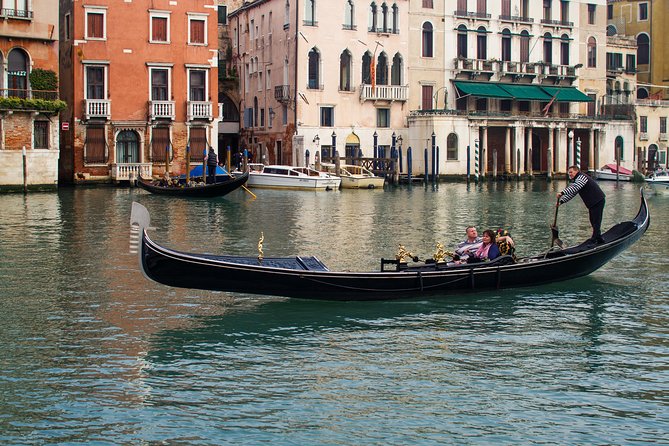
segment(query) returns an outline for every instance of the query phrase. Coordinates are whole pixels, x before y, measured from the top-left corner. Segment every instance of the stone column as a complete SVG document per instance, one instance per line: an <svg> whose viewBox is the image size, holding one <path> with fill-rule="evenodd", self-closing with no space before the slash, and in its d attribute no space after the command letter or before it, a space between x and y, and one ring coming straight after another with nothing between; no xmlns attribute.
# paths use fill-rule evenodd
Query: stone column
<svg viewBox="0 0 669 446"><path fill-rule="evenodd" d="M597 166L595 163L595 151L594 147L595 141L595 130L591 128L589 131L589 148L588 167L587 171L592 171L596 170Z"/></svg>
<svg viewBox="0 0 669 446"><path fill-rule="evenodd" d="M553 177L554 167L553 162L554 156L553 158L554 150L554 141L555 129L551 126L549 126L548 131L548 137L547 168L549 177Z"/></svg>
<svg viewBox="0 0 669 446"><path fill-rule="evenodd" d="M504 164L504 175L508 175L512 173L511 162L511 128L507 126L505 133L505 142L504 155L505 159Z"/></svg>
<svg viewBox="0 0 669 446"><path fill-rule="evenodd" d="M487 174L487 166L488 162L487 161L489 154L488 155L487 138L487 126L480 127L482 132L481 139L481 175L484 176Z"/></svg>

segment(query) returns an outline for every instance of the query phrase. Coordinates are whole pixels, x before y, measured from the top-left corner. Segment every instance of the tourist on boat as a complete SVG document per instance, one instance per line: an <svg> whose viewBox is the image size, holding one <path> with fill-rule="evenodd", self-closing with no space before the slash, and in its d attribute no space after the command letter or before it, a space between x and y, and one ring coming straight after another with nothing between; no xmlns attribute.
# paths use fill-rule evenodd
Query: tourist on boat
<svg viewBox="0 0 669 446"><path fill-rule="evenodd" d="M579 166L573 165L568 168L568 176L574 182L556 195L558 199L556 206L566 203L578 194L581 198L588 209L590 222L593 230L592 237L589 241L596 244L604 243L601 233L601 227L603 212L605 204L605 194L594 180L590 176L580 171Z"/></svg>
<svg viewBox="0 0 669 446"><path fill-rule="evenodd" d="M209 147L209 150L207 158L207 179L206 183L212 184L216 183L216 169L218 165L218 159L217 155L214 150L213 147Z"/></svg>
<svg viewBox="0 0 669 446"><path fill-rule="evenodd" d="M496 235L495 231L489 230L485 230L483 233L481 246L467 259L467 263L475 263L495 259L501 255L496 241Z"/></svg>
<svg viewBox="0 0 669 446"><path fill-rule="evenodd" d="M468 226L466 229L467 238L456 246L454 260L457 261L466 261L469 256L475 253L477 249L481 246L482 242L482 238L478 236L477 229L473 226Z"/></svg>

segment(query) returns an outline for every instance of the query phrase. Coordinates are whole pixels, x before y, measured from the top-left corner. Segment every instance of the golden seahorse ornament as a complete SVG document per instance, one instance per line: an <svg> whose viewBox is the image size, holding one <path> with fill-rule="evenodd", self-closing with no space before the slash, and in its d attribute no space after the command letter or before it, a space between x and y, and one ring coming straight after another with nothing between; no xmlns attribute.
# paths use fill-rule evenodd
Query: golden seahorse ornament
<svg viewBox="0 0 669 446"><path fill-rule="evenodd" d="M263 252L262 246L263 248L264 234L265 233L261 232L261 235L257 245L258 251L258 257L257 257L259 262L263 262L262 261L264 257Z"/></svg>

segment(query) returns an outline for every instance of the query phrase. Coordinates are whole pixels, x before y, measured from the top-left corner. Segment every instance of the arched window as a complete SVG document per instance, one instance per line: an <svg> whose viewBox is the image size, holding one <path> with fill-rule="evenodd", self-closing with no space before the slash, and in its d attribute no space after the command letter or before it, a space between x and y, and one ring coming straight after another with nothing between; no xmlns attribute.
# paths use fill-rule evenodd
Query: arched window
<svg viewBox="0 0 669 446"><path fill-rule="evenodd" d="M544 39L543 48L544 52L543 59L544 63L548 64L552 64L553 60L552 59L552 37L550 33L545 33L544 35Z"/></svg>
<svg viewBox="0 0 669 446"><path fill-rule="evenodd" d="M561 36L560 51L560 57L561 55L560 61L561 65L570 65L570 58L569 37L566 33Z"/></svg>
<svg viewBox="0 0 669 446"><path fill-rule="evenodd" d="M487 33L485 28L482 26L477 29L477 59L487 59Z"/></svg>
<svg viewBox="0 0 669 446"><path fill-rule="evenodd" d="M596 67L597 61L597 46L596 39L592 36L588 38L587 45L587 67L592 68Z"/></svg>
<svg viewBox="0 0 669 446"><path fill-rule="evenodd" d="M388 32L389 30L389 23L388 18L389 20L388 13L388 8L385 2L384 2L381 7L382 19L382 28L383 32Z"/></svg>
<svg viewBox="0 0 669 446"><path fill-rule="evenodd" d="M374 32L377 30L377 6L375 2L372 2L370 6L369 27L369 31Z"/></svg>
<svg viewBox="0 0 669 446"><path fill-rule="evenodd" d="M345 18L344 25L345 29L354 29L354 16L355 18L353 0L348 0L345 7Z"/></svg>
<svg viewBox="0 0 669 446"><path fill-rule="evenodd" d="M530 38L529 32L527 30L523 30L520 34L520 62L525 63L529 62L529 58Z"/></svg>
<svg viewBox="0 0 669 446"><path fill-rule="evenodd" d="M139 163L139 139L137 133L131 130L125 130L118 133L116 141L116 163Z"/></svg>
<svg viewBox="0 0 669 446"><path fill-rule="evenodd" d="M402 58L400 54L396 53L393 58L391 73L391 85L402 85Z"/></svg>
<svg viewBox="0 0 669 446"><path fill-rule="evenodd" d="M433 57L433 25L429 22L425 22L422 27L422 57Z"/></svg>
<svg viewBox="0 0 669 446"><path fill-rule="evenodd" d="M447 160L458 160L458 138L456 133L450 133L447 138Z"/></svg>
<svg viewBox="0 0 669 446"><path fill-rule="evenodd" d="M344 50L340 56L340 75L339 90L344 91L351 91L351 63L352 61L351 54L348 50Z"/></svg>
<svg viewBox="0 0 669 446"><path fill-rule="evenodd" d="M362 58L362 72L361 74L362 84L371 85L371 64L372 56L370 52L366 51Z"/></svg>
<svg viewBox="0 0 669 446"><path fill-rule="evenodd" d="M396 34L399 33L399 10L397 4L394 3L392 7L392 33Z"/></svg>
<svg viewBox="0 0 669 446"><path fill-rule="evenodd" d="M641 87L637 89L637 99L648 99L649 95L649 93L647 89L643 87Z"/></svg>
<svg viewBox="0 0 669 446"><path fill-rule="evenodd" d="M501 61L511 61L511 44L512 46L511 37L511 31L506 27L502 32L502 44Z"/></svg>
<svg viewBox="0 0 669 446"><path fill-rule="evenodd" d="M16 97L25 98L27 97L28 65L28 55L24 50L17 48L10 50L8 57L8 64L7 81L8 95Z"/></svg>
<svg viewBox="0 0 669 446"><path fill-rule="evenodd" d="M320 78L319 74L320 64L320 54L316 48L312 48L309 53L308 60L308 89L320 89Z"/></svg>
<svg viewBox="0 0 669 446"><path fill-rule="evenodd" d="M376 85L388 85L388 59L386 54L387 53L383 52L379 55L376 70Z"/></svg>
<svg viewBox="0 0 669 446"><path fill-rule="evenodd" d="M641 65L645 64L649 64L650 60L650 43L649 38L647 34L640 34L637 38L637 64Z"/></svg>
<svg viewBox="0 0 669 446"><path fill-rule="evenodd" d="M615 155L615 159L619 159L620 161L624 160L624 141L622 137L623 136L617 136L615 139L615 144L614 142L616 154Z"/></svg>
<svg viewBox="0 0 669 446"><path fill-rule="evenodd" d="M462 58L467 58L467 27L463 24L458 26L457 33L457 57Z"/></svg>

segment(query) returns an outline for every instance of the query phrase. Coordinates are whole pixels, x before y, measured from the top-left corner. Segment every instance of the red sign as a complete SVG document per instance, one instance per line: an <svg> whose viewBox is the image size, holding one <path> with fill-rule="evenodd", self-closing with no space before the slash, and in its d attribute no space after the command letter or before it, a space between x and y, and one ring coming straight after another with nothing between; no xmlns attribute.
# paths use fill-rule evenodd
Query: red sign
<svg viewBox="0 0 669 446"><path fill-rule="evenodd" d="M69 129L69 122L64 121L61 123L61 127L62 131L68 131Z"/></svg>

